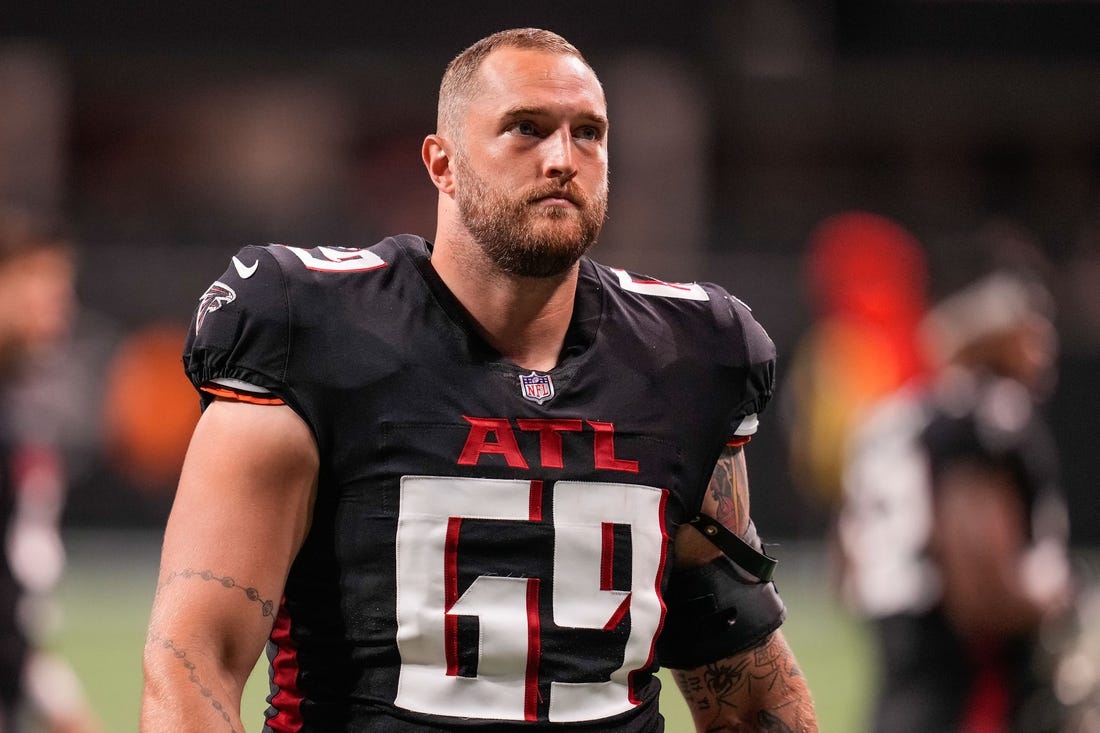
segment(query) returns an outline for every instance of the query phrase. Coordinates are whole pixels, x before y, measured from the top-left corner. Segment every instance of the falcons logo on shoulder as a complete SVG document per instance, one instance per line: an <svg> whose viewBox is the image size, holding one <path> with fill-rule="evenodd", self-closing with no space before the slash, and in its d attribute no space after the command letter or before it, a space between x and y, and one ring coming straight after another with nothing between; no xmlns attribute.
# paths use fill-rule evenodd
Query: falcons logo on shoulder
<svg viewBox="0 0 1100 733"><path fill-rule="evenodd" d="M201 328L207 315L217 310L236 299L236 293L231 287L219 281L215 281L201 297L198 309L196 313L196 322L195 329L197 334Z"/></svg>

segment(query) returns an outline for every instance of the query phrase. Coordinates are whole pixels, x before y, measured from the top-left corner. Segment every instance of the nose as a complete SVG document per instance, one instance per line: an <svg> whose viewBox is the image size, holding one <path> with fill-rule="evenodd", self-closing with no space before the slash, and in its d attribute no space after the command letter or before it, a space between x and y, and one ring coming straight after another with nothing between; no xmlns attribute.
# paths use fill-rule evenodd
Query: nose
<svg viewBox="0 0 1100 733"><path fill-rule="evenodd" d="M574 143L571 129L562 128L543 139L543 173L547 178L558 179L565 181L572 179L578 173L574 159Z"/></svg>

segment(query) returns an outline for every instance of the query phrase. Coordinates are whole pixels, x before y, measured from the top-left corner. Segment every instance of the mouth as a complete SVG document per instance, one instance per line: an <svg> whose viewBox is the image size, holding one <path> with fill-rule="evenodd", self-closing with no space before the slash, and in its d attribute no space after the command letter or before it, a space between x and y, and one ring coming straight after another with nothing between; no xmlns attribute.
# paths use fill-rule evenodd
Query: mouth
<svg viewBox="0 0 1100 733"><path fill-rule="evenodd" d="M552 197L544 197L536 201L536 203L544 206L558 208L578 208L575 202L568 198Z"/></svg>
<svg viewBox="0 0 1100 733"><path fill-rule="evenodd" d="M542 204L551 206L580 208L580 204L577 198L573 195L565 191L557 190L546 192L541 192L530 199L529 202L533 204Z"/></svg>

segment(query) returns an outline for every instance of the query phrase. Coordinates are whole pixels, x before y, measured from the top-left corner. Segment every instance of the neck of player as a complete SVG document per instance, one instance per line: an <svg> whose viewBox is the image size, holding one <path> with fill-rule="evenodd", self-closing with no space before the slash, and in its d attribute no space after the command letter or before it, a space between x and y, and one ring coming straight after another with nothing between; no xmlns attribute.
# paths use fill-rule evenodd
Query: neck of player
<svg viewBox="0 0 1100 733"><path fill-rule="evenodd" d="M432 265L444 283L462 305L483 338L506 359L524 369L548 371L557 365L572 316L579 269L579 264L560 276L545 278L519 277L502 272L483 256L476 244L444 240L435 242L432 258Z"/></svg>

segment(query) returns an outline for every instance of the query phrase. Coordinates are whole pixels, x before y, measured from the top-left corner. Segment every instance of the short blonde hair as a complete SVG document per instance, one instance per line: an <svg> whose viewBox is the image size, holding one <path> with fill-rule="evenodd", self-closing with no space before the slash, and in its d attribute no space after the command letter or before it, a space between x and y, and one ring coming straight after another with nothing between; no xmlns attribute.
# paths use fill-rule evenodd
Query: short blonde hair
<svg viewBox="0 0 1100 733"><path fill-rule="evenodd" d="M501 31L481 39L464 50L449 63L442 77L439 93L437 112L437 133L454 133L461 130L462 115L466 103L477 90L476 74L485 58L495 50L507 47L542 51L575 57L591 69L586 59L576 47L558 34L538 28L519 28Z"/></svg>

